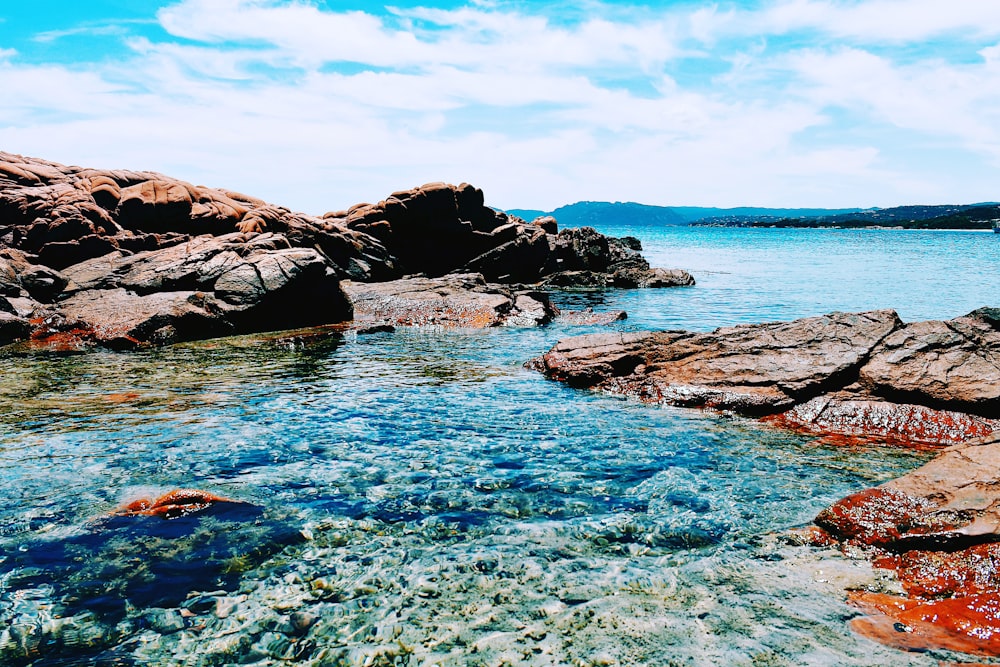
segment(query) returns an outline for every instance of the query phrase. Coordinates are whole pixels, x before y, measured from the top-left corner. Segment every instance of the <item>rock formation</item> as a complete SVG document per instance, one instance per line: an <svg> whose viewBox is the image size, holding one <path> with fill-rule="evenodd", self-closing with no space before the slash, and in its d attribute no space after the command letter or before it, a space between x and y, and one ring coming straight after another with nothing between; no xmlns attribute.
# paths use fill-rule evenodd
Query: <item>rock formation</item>
<svg viewBox="0 0 1000 667"><path fill-rule="evenodd" d="M340 281L374 283L418 276L434 279L450 274L478 273L491 283L591 287L655 287L693 284L687 272L650 269L635 239L610 239L590 229L560 230L552 217L528 223L486 207L482 191L472 186L435 183L395 193L383 201L317 217L298 213L237 192L197 186L153 172L84 169L0 152L0 345L30 337L41 345L74 347L91 343L121 347L337 322L352 319L352 305L339 286ZM545 323L553 314L525 291L477 284L465 298L483 300L487 290L521 304L497 305L497 316L464 318L465 324ZM448 321L450 315L428 316L427 307L450 308L449 300L422 300L423 314L408 321ZM412 296L416 283L396 285ZM453 292L463 281L448 278ZM367 294L392 288L365 288Z"/></svg>
<svg viewBox="0 0 1000 667"><path fill-rule="evenodd" d="M378 283L358 283L346 281L341 284L353 304L355 321L358 325L370 327L423 326L478 328L498 326L531 326L549 323L558 312L544 293L511 289L502 285L487 283L482 274L453 274L437 278L418 277Z"/></svg>
<svg viewBox="0 0 1000 667"><path fill-rule="evenodd" d="M895 595L866 591L850 591L848 600L868 615L850 622L855 631L883 643L907 650L946 649L982 655L1000 656L1000 580L996 577L1000 561L1000 494L997 477L1000 466L1000 432L988 437L950 448L916 471L878 487L848 496L820 513L815 523L847 548L861 551L878 567L894 572L906 595Z"/></svg>
<svg viewBox="0 0 1000 667"><path fill-rule="evenodd" d="M706 334L680 331L596 334L565 339L530 364L550 376L574 385L634 396L644 401L721 409L763 418L807 432L826 435L872 437L904 443L933 444L962 441L1000 430L1000 310L985 308L949 321L905 324L890 310L851 314L839 313L785 322L722 328Z"/></svg>

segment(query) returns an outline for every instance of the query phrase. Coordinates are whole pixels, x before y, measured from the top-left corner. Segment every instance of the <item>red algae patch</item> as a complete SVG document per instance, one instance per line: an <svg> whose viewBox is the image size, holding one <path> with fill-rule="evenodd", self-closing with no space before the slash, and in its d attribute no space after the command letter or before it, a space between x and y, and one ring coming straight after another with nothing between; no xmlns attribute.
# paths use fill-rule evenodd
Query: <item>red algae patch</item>
<svg viewBox="0 0 1000 667"><path fill-rule="evenodd" d="M1000 656L1000 592L988 593L940 600L922 601L885 595L866 593L855 594L849 597L850 602L875 615L854 619L851 623L852 629L862 635L884 644L905 650L943 649L984 656Z"/></svg>
<svg viewBox="0 0 1000 667"><path fill-rule="evenodd" d="M1000 656L1000 589L996 576L996 568L1000 558L1000 544L981 544L956 552L912 551L897 555L884 555L873 560L876 567L894 570L909 598L855 591L848 594L848 602L871 615L851 621L851 627L858 633L887 645L906 650L946 649L979 655Z"/></svg>
<svg viewBox="0 0 1000 667"><path fill-rule="evenodd" d="M950 524L931 515L928 511L933 507L929 501L894 490L880 487L859 492L846 497L820 513L816 519L816 524L840 540L858 543L868 546L888 546L906 536L924 535L954 528Z"/></svg>
<svg viewBox="0 0 1000 667"><path fill-rule="evenodd" d="M966 413L934 409L923 406L872 400L841 400L822 395L782 413L763 418L766 423L806 434L820 436L826 444L855 444L876 442L916 449L935 449L987 436L1000 429L1000 421Z"/></svg>
<svg viewBox="0 0 1000 667"><path fill-rule="evenodd" d="M201 511L217 503L238 503L242 502L195 489L178 489L169 492L155 499L142 498L131 502L113 513L118 516L159 516L169 519Z"/></svg>

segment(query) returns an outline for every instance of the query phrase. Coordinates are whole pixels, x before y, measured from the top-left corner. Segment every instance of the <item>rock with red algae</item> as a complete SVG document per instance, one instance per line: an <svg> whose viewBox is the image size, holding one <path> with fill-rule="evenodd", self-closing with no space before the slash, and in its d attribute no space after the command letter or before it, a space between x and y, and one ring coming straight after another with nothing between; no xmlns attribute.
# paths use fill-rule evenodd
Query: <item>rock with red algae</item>
<svg viewBox="0 0 1000 667"><path fill-rule="evenodd" d="M791 321L727 327L707 333L672 331L580 336L562 340L541 357L528 362L528 366L571 385L634 397L646 402L718 409L763 418L775 425L845 443L877 442L921 448L941 447L1000 431L1000 310L985 308L947 322L902 323L893 310L834 314Z"/></svg>
<svg viewBox="0 0 1000 667"><path fill-rule="evenodd" d="M863 313L838 313L792 321L722 328L706 334L678 331L626 334L599 334L563 339L535 364L549 376L575 385L640 397L645 401L724 409L752 415L764 415L786 410L829 389L838 389L857 373L876 344L902 324L894 311L886 310Z"/></svg>
<svg viewBox="0 0 1000 667"><path fill-rule="evenodd" d="M895 571L908 596L927 599L973 595L998 592L997 574L1000 569L1000 543L977 544L957 551L909 551L899 554L888 554L872 561L876 567Z"/></svg>
<svg viewBox="0 0 1000 667"><path fill-rule="evenodd" d="M1000 433L989 437L947 449L930 462L910 473L876 488L858 492L839 501L819 514L815 522L838 539L883 547L899 552L928 547L955 549L979 542L1000 541L1000 483L997 472L1000 468Z"/></svg>
<svg viewBox="0 0 1000 667"><path fill-rule="evenodd" d="M884 644L907 651L919 651L942 649L983 656L1000 656L1000 593L990 593L927 601L870 593L851 593L848 601L872 615L851 620L851 628L857 633Z"/></svg>
<svg viewBox="0 0 1000 667"><path fill-rule="evenodd" d="M925 406L824 395L797 406L783 413L767 417L768 423L804 433L824 437L830 442L878 442L921 449L961 443L971 439L983 437L1000 430L1000 420L955 411L934 409Z"/></svg>
<svg viewBox="0 0 1000 667"><path fill-rule="evenodd" d="M178 489L169 492L155 499L144 498L133 501L113 513L118 516L158 516L169 519L202 511L218 503L246 503L194 489Z"/></svg>
<svg viewBox="0 0 1000 667"><path fill-rule="evenodd" d="M928 499L914 497L892 489L874 488L852 494L824 510L816 517L816 524L838 540L858 543L868 546L879 546L888 547L897 543L905 536L935 534L948 529L952 526L944 521L934 519L930 511L934 506Z"/></svg>
<svg viewBox="0 0 1000 667"><path fill-rule="evenodd" d="M951 448L917 470L877 488L851 495L820 513L815 522L841 542L866 545L874 566L895 572L909 598L858 592L849 594L849 601L872 616L853 620L851 626L858 633L897 648L908 650L946 649L981 655L1000 656L1000 581L997 577L1000 553L1000 433Z"/></svg>

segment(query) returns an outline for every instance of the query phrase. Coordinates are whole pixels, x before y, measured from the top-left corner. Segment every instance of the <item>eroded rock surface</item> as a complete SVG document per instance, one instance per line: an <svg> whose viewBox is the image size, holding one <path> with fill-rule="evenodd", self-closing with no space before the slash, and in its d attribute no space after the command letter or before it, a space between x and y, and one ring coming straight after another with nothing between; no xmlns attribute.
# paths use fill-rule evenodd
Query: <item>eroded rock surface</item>
<svg viewBox="0 0 1000 667"><path fill-rule="evenodd" d="M15 314L29 323L30 335L37 345L68 349L94 344L127 349L145 343L161 344L223 335L299 327L349 320L352 309L330 264L317 250L290 247L285 236L261 233L248 240L239 232L223 236L201 236L179 245L132 254L118 251L65 268L58 276L65 284L57 302L41 303L26 297L12 300L22 309Z"/></svg>
<svg viewBox="0 0 1000 667"><path fill-rule="evenodd" d="M983 436L1000 428L1000 319L994 309L982 309L947 322L919 322L905 325L892 310L857 313L839 313L784 322L722 328L706 334L677 331L586 335L563 340L530 365L552 377L578 386L635 396L645 401L722 409L757 416L769 416L770 421L811 433L884 439L902 443L947 444Z"/></svg>

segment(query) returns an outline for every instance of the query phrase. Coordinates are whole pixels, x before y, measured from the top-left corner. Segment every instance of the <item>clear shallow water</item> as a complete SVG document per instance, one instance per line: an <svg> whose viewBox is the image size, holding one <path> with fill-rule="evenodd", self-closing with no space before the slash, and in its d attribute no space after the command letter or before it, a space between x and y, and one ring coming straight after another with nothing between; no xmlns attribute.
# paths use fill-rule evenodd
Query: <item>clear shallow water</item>
<svg viewBox="0 0 1000 667"><path fill-rule="evenodd" d="M358 337L333 331L311 336L231 338L135 354L99 353L67 357L7 356L0 359L0 488L7 499L0 512L0 651L9 664L415 664L829 665L934 664L943 656L899 654L850 635L842 588L871 579L868 567L780 540L778 533L804 524L835 498L914 468L926 455L878 448L837 450L748 421L684 410L644 406L551 383L520 366L564 336L598 329L556 327L478 332L407 331ZM997 278L980 272L1000 264L993 235L966 235L958 270L936 248L937 275L949 275L952 289L927 290L926 241L916 233L858 232L850 252L829 246L836 234L816 232L817 252L802 231L666 230L643 239L654 264L690 268L700 284L690 289L562 295L564 303L628 310L625 328L708 328L737 322L781 319L839 309L896 306L905 319L957 316L981 304ZM179 487L196 487L251 503L177 519L107 517L122 502ZM868 269L884 254L916 273L851 283L852 294L810 289L811 280L827 283L837 265L825 261L836 250ZM725 267L725 272L699 273L701 266Z"/></svg>

